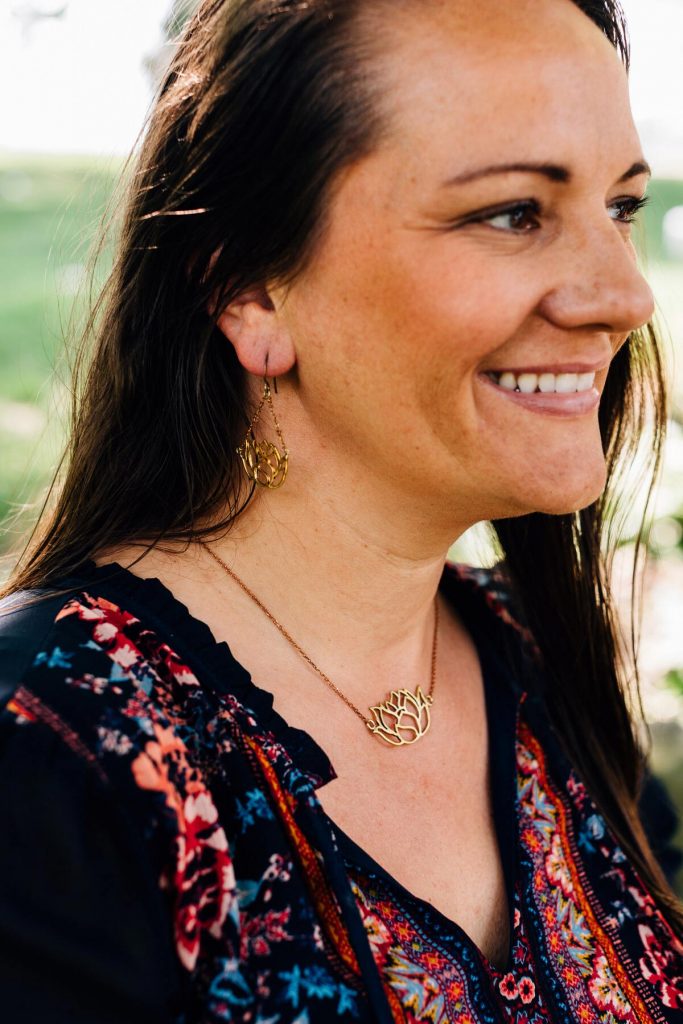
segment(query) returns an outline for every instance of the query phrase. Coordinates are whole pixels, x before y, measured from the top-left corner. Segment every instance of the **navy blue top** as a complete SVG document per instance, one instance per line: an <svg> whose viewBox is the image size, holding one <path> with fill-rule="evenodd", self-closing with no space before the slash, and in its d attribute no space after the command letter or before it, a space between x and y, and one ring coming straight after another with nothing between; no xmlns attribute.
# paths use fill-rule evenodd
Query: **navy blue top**
<svg viewBox="0 0 683 1024"><path fill-rule="evenodd" d="M290 726L273 708L273 698L158 580L144 580L119 567L85 564L59 594L28 605L29 594L4 602L0 622L0 999L2 1024L183 1024L236 1021L252 1024L326 1024L330 1021L547 1024L683 1024L683 945L609 831L584 783L562 753L544 709L532 640L514 615L505 578L498 572L451 565L441 585L474 638L482 664L489 729L493 809L510 910L510 942L506 964L490 964L460 927L406 891L328 819L316 791L336 776L329 757L308 733ZM648 808L658 799L669 815L652 841L668 871L677 868L679 856L669 845L675 819L652 778L646 791Z"/></svg>

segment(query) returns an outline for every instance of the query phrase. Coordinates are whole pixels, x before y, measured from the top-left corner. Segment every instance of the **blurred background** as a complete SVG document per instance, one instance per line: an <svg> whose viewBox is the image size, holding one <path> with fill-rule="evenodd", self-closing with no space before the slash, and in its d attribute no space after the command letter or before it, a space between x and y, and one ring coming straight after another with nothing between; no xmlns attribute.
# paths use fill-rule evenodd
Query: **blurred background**
<svg viewBox="0 0 683 1024"><path fill-rule="evenodd" d="M87 303L87 259L126 156L134 147L175 36L194 4L192 0L0 0L0 383L0 557L0 577L6 575L59 460L69 404L68 339ZM653 762L683 814L683 362L683 65L680 48L683 35L683 0L622 0L631 31L633 55L631 81L633 109L646 156L654 168L650 204L644 212L638 241L641 257L656 297L672 383L673 408L663 476L655 504L645 591L641 653L644 704L653 742ZM456 546L455 556L476 564L490 557L482 532L474 530ZM628 527L620 556L626 565L632 540ZM108 252L104 249L98 274L106 275ZM624 581L622 601L628 605L628 585ZM677 888L683 897L683 871ZM683 849L683 824L677 840ZM636 508L631 530L638 528Z"/></svg>

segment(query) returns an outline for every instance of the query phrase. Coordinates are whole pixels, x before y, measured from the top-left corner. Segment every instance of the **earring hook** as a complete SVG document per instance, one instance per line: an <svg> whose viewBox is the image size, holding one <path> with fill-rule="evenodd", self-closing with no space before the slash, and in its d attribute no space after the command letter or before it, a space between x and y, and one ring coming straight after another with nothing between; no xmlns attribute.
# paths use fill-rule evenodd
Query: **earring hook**
<svg viewBox="0 0 683 1024"><path fill-rule="evenodd" d="M269 352L266 355L264 365L264 374L263 378L264 382L265 390L267 392L271 390L271 386L268 381L267 370L268 368ZM278 394L277 377L272 377L272 389L276 395Z"/></svg>

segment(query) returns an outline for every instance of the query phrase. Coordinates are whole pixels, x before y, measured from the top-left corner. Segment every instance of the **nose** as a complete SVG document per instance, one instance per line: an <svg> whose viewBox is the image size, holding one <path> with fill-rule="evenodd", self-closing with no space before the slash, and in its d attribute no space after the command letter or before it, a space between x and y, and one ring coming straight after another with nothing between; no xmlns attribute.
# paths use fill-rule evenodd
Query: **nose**
<svg viewBox="0 0 683 1024"><path fill-rule="evenodd" d="M555 325L565 329L588 328L614 334L627 334L646 324L653 316L655 307L652 293L638 267L633 245L624 235L623 230L606 217L607 221L564 240L554 266L554 283L545 294L539 311Z"/></svg>

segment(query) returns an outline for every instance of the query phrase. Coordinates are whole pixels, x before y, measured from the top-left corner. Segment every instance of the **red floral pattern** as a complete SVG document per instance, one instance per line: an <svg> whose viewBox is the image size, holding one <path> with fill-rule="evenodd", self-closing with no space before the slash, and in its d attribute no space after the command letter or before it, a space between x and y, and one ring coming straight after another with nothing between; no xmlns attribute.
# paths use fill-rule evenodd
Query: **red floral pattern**
<svg viewBox="0 0 683 1024"><path fill-rule="evenodd" d="M139 618L103 597L84 593L63 605L45 644L5 709L20 730L29 730L37 722L53 731L109 785L117 786L145 838L167 904L179 967L190 980L194 1015L183 1013L174 1024L316 1024L389 1021L368 994L378 974L393 1021L410 1024L683 1024L683 947L607 830L582 782L551 757L551 739L534 725L523 700L517 736L517 862L509 964L499 971L456 926L381 883L349 868L351 887L343 885L344 869L315 793L316 779L293 760L262 704L251 708L232 692L210 695L178 653ZM533 640L510 612L502 576L456 569L463 583L484 590L486 605L534 657Z"/></svg>
<svg viewBox="0 0 683 1024"><path fill-rule="evenodd" d="M518 824L521 842L521 863L527 867L518 875L513 916L512 963L506 971L498 971L454 924L448 930L429 905L408 895L379 867L355 866L353 847L346 850L354 891L375 958L396 1002L395 1021L405 1024L428 1020L433 1024L489 1019L486 1013L499 1014L511 1024L551 1024L560 1018L566 1024L662 1024L661 1007L683 1008L682 948L633 871L622 867L634 905L649 923L639 925L642 955L630 959L607 931L608 915L595 911L596 901L578 858L570 810L573 801L584 812L587 831L596 842L597 855L619 860L619 853L599 820L583 786L575 781L564 798L553 785L542 747L522 715L517 740L518 790ZM540 926L541 952L533 953L530 935ZM542 996L542 988L553 990L555 1007ZM633 980L636 974L651 987L649 992Z"/></svg>
<svg viewBox="0 0 683 1024"><path fill-rule="evenodd" d="M161 887L172 889L175 901L175 934L178 956L189 971L194 968L200 951L202 931L206 930L219 939L228 912L237 913L236 882L225 833L218 820L218 813L209 793L190 768L185 746L169 728L163 728L154 722L153 727L156 740L147 742L143 750L132 762L132 771L136 784L142 788L162 793L178 824L178 832L175 845L176 859L172 877L162 876Z"/></svg>
<svg viewBox="0 0 683 1024"><path fill-rule="evenodd" d="M680 957L682 951L680 942L675 952L673 947L666 949L648 925L639 925L639 932L645 951L640 961L640 967L643 975L656 989L660 998L665 1006L675 1009L683 1009L683 966Z"/></svg>

